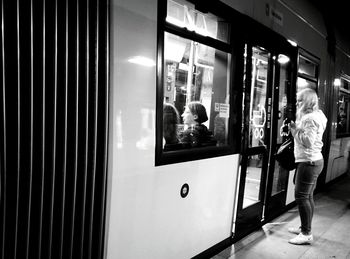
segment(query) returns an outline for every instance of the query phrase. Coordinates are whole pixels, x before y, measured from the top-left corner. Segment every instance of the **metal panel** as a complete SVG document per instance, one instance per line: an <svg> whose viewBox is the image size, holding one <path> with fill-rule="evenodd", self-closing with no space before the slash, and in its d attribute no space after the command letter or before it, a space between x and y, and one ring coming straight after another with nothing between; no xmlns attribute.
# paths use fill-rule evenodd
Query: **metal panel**
<svg viewBox="0 0 350 259"><path fill-rule="evenodd" d="M95 0L82 1L78 0L54 1L41 0L35 1L7 1L1 0L1 52L0 131L0 188L0 222L1 226L0 241L0 258L103 258L107 164L109 74L108 45L109 35L108 0L99 1Z"/></svg>

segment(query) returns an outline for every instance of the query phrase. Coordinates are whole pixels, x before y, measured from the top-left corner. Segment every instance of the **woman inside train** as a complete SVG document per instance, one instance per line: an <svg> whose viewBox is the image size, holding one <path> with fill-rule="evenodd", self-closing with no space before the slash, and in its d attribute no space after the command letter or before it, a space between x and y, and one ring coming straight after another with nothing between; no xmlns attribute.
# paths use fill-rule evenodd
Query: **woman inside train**
<svg viewBox="0 0 350 259"><path fill-rule="evenodd" d="M207 121L208 119L207 113L205 107L201 103L197 101L192 102L188 103L182 116L184 124L185 124L185 128L180 137L180 141L185 144L189 144L192 147L215 146L217 142L214 138L212 133L203 123Z"/></svg>
<svg viewBox="0 0 350 259"><path fill-rule="evenodd" d="M178 130L177 129L180 122L180 116L178 111L174 105L169 103L164 103L163 106L163 130L164 146L164 150L167 151L174 150L178 149L182 147L179 140Z"/></svg>
<svg viewBox="0 0 350 259"><path fill-rule="evenodd" d="M314 204L313 193L317 183L317 179L323 168L324 162L322 153L321 153L323 144L322 137L327 123L327 119L323 112L319 109L318 102L318 97L314 89L306 88L297 93L297 107L296 122L292 121L289 125L292 134L294 138L294 148L295 160L297 164L297 168L295 174L295 197L299 212L301 222L301 226L297 228L289 228L288 231L298 235L288 241L289 243L297 245L310 244L313 240L313 236L311 232L311 228L314 209Z"/></svg>

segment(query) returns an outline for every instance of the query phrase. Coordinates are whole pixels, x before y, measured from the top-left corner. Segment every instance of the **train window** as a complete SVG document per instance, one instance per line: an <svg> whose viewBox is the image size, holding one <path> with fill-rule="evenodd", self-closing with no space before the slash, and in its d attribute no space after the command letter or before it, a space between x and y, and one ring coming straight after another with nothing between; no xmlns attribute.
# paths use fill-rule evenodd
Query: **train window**
<svg viewBox="0 0 350 259"><path fill-rule="evenodd" d="M347 87L349 86L349 82L343 79L341 79L341 86L339 90L339 92L337 104L337 122L336 135L338 138L350 135L350 92Z"/></svg>
<svg viewBox="0 0 350 259"><path fill-rule="evenodd" d="M309 77L316 78L317 76L317 64L314 62L313 62L305 57L301 55L300 54L299 61L299 66L298 73L304 75L311 76Z"/></svg>
<svg viewBox="0 0 350 259"><path fill-rule="evenodd" d="M311 88L317 91L319 66L320 60L311 54L306 51L302 49L299 49L299 57L298 70L297 87L297 91L299 91L305 88Z"/></svg>
<svg viewBox="0 0 350 259"><path fill-rule="evenodd" d="M202 44L169 33L165 33L164 50L164 90L163 133L163 142L164 150L169 151L173 149L198 147L227 145L227 122L230 115L229 102L229 71L231 56L230 54ZM175 122L176 126L170 125Z"/></svg>
<svg viewBox="0 0 350 259"><path fill-rule="evenodd" d="M182 0L168 0L167 5L162 36L159 55L158 85L156 165L200 159L234 153L238 149L234 143L239 141L234 140L234 131L240 128L235 124L232 112L233 106L230 100L234 98L232 92L232 48L230 44L229 31L230 27L228 22L216 15L198 11L193 4Z"/></svg>

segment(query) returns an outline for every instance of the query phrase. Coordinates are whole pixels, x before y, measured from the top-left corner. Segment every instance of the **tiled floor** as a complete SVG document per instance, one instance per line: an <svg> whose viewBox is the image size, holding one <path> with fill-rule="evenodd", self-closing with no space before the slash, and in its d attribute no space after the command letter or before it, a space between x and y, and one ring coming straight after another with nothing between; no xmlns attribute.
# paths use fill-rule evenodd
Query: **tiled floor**
<svg viewBox="0 0 350 259"><path fill-rule="evenodd" d="M314 241L312 245L306 245L298 246L287 243L294 235L288 232L287 228L291 226L299 226L300 224L297 208L295 207L266 225L260 230L255 232L241 240L214 257L212 259L245 259L279 259L283 258L324 259L328 258L345 259L350 258L350 176L343 177L336 183L328 187L326 191L315 195L315 212L313 220L313 229Z"/></svg>

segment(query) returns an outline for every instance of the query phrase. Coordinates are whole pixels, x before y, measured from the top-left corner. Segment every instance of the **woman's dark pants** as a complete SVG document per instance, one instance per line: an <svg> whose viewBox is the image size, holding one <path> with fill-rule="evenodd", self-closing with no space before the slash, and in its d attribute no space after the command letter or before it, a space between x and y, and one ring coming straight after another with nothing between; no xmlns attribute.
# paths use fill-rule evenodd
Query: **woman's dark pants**
<svg viewBox="0 0 350 259"><path fill-rule="evenodd" d="M302 162L298 163L296 172L295 185L295 196L296 202L298 206L301 222L301 230L303 234L311 234L311 227L314 209L314 204L313 193L316 187L317 179L323 168L324 163L323 159L315 161L311 162Z"/></svg>

